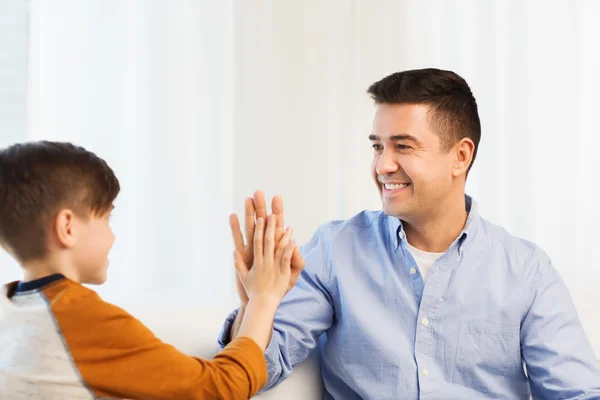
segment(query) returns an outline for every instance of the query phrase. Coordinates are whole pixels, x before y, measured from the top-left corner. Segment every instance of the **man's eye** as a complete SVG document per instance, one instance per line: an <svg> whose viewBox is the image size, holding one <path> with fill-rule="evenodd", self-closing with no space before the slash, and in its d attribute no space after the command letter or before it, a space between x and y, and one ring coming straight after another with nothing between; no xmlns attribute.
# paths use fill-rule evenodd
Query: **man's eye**
<svg viewBox="0 0 600 400"><path fill-rule="evenodd" d="M405 150L410 149L410 146L399 144L398 143L397 148L400 150Z"/></svg>
<svg viewBox="0 0 600 400"><path fill-rule="evenodd" d="M372 146L375 151L379 151L383 150L383 146L380 144L373 144Z"/></svg>

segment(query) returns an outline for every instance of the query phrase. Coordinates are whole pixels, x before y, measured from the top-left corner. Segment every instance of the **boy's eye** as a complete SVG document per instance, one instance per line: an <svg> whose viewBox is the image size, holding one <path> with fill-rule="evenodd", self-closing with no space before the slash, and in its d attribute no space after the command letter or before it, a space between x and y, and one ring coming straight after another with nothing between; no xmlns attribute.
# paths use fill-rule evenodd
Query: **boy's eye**
<svg viewBox="0 0 600 400"><path fill-rule="evenodd" d="M379 151L383 150L383 146L380 144L373 144L372 146L375 151Z"/></svg>

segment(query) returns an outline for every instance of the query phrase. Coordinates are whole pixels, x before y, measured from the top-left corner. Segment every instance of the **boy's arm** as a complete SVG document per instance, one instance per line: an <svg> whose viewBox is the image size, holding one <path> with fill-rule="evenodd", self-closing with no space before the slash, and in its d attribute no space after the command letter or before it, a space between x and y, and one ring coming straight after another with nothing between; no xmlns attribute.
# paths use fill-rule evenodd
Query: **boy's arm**
<svg viewBox="0 0 600 400"><path fill-rule="evenodd" d="M85 288L66 283L50 286L43 292L48 299L66 345L83 380L97 397L172 399L249 399L265 384L268 377L262 348L252 339L243 336L233 341L211 360L203 360L190 357L178 351L172 346L163 343L139 321L121 309L103 301L93 292ZM275 307L260 318L273 318ZM262 312L265 308L260 305L254 309ZM271 326L268 320L265 326Z"/></svg>

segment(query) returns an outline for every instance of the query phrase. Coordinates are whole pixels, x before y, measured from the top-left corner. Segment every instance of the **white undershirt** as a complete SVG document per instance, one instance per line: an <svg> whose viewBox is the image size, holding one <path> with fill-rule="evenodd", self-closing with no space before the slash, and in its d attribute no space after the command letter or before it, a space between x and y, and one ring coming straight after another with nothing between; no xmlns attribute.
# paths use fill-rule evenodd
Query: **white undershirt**
<svg viewBox="0 0 600 400"><path fill-rule="evenodd" d="M424 282L426 281L429 271L434 262L441 257L445 253L432 253L423 251L416 248L412 246L407 242L406 243L409 251L415 260ZM410 273L413 273L412 269Z"/></svg>

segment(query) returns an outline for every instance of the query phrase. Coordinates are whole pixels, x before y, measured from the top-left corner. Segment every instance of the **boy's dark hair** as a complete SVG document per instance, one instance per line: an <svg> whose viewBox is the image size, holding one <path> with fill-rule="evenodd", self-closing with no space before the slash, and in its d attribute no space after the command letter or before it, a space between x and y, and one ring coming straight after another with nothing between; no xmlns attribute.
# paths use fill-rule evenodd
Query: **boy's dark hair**
<svg viewBox="0 0 600 400"><path fill-rule="evenodd" d="M481 128L477 104L469 86L465 80L454 72L430 68L430 69L409 70L392 74L371 85L367 91L371 96L376 104L425 104L430 106L429 122L432 128L441 137L442 151L448 151L460 140L466 136L474 142L473 158L469 170L473 164L476 156L481 134Z"/></svg>
<svg viewBox="0 0 600 400"><path fill-rule="evenodd" d="M72 210L79 216L86 218L92 214L101 215L112 209L112 204L120 190L119 181L107 163L93 153L69 143L41 141L16 144L4 149L0 150L0 244L20 262L38 259L46 255L49 226L60 210L67 208Z"/></svg>

